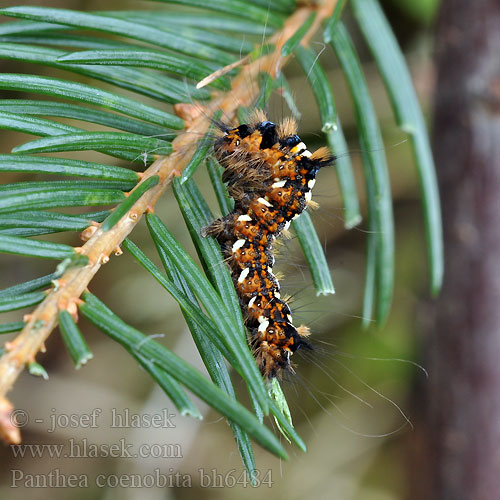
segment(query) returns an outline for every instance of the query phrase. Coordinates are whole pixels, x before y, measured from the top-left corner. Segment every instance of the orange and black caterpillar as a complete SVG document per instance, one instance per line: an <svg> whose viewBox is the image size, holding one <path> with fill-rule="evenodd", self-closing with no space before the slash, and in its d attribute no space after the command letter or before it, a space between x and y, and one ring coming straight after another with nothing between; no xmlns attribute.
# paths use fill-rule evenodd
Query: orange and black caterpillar
<svg viewBox="0 0 500 500"><path fill-rule="evenodd" d="M289 227L291 220L297 218L311 202L311 192L319 169L330 164L333 159L327 148L322 148L311 154L296 133L296 122L292 119L286 119L279 126L267 120L262 112L257 112L251 123L232 128L220 125L223 136L217 139L214 145L215 154L224 171L222 178L227 184L228 191L235 203L233 211L204 229L203 234L213 236L218 240L229 266L238 295L256 359L262 374L269 378L280 375L283 370L291 370L290 356L301 347L311 347L308 341L309 329L303 325L297 328L293 326L290 308L280 296L278 281L271 271L275 261L272 251L273 240Z"/></svg>

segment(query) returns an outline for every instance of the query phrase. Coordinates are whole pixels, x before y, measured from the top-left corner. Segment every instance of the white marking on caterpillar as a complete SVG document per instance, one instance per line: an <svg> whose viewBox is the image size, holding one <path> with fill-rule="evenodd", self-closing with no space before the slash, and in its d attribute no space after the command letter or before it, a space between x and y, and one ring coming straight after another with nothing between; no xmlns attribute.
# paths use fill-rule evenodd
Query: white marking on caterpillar
<svg viewBox="0 0 500 500"><path fill-rule="evenodd" d="M279 188L284 187L287 181L285 180L284 180L277 182L273 183L271 187L274 188Z"/></svg>
<svg viewBox="0 0 500 500"><path fill-rule="evenodd" d="M250 269L249 268L245 268L240 274L240 275L238 279L238 283L240 283L244 282L244 281L248 275L250 271Z"/></svg>
<svg viewBox="0 0 500 500"><path fill-rule="evenodd" d="M268 207L272 207L272 204L270 203L265 199L261 197L259 197L257 201L262 204Z"/></svg>
<svg viewBox="0 0 500 500"><path fill-rule="evenodd" d="M252 220L250 216L246 214L242 215L240 215L237 220L240 221L250 221Z"/></svg>
<svg viewBox="0 0 500 500"><path fill-rule="evenodd" d="M249 309L250 308L253 307L254 302L255 304L256 296L255 296L251 298L248 304Z"/></svg>
<svg viewBox="0 0 500 500"><path fill-rule="evenodd" d="M308 181L308 187L312 190L316 182L316 179L312 179Z"/></svg>
<svg viewBox="0 0 500 500"><path fill-rule="evenodd" d="M266 330L269 325L269 321L266 320L266 321L261 322L258 328L258 332L262 333L266 331Z"/></svg>
<svg viewBox="0 0 500 500"><path fill-rule="evenodd" d="M305 157L309 157L308 158L312 156L312 153L310 151L306 150L302 152L301 151L301 155Z"/></svg>
<svg viewBox="0 0 500 500"><path fill-rule="evenodd" d="M232 247L232 251L233 253L237 251L237 250L245 245L246 241L247 240L241 239L239 239L234 243Z"/></svg>
<svg viewBox="0 0 500 500"><path fill-rule="evenodd" d="M308 150L307 149L306 145L302 142L301 142L294 147L291 150L292 153L298 153L304 150Z"/></svg>

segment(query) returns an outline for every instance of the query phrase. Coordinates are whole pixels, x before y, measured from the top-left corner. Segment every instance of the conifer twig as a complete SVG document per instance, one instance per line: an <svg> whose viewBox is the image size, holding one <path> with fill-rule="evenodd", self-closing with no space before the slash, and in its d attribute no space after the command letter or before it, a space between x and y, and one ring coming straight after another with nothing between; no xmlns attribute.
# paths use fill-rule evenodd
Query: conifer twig
<svg viewBox="0 0 500 500"><path fill-rule="evenodd" d="M303 39L301 44L307 44L324 19L332 14L336 0L326 0L320 7L306 6L298 9L287 21L283 29L274 35L270 41L276 45L274 51L245 66L233 81L231 90L224 94L218 94L205 108L198 105L185 105L201 111L193 114L185 131L179 134L173 142L173 154L158 158L144 173L139 184L144 182L153 175L159 175L159 183L144 193L126 214L107 232L98 225L93 226L92 231L85 231L90 237L83 246L77 249L78 253L87 256L89 261L87 266L68 269L43 301L27 319L27 324L15 339L5 344L5 352L0 359L0 437L12 444L20 442L19 429L12 428L12 405L4 396L12 387L25 366L34 360L37 353L45 350L45 341L56 326L59 310L65 309L76 318L79 298L101 266L109 261L110 255L114 252L118 253L120 245L147 211L152 211L159 198L168 187L173 176L180 174L194 153L198 139L206 133L210 125L210 118L217 110L222 109L225 120L234 120L239 106L251 106L257 97L259 73L266 72L275 77L289 58L281 56L281 48L286 40L299 28L313 11L317 9L317 15L314 23ZM185 114L187 108L178 107L177 112Z"/></svg>

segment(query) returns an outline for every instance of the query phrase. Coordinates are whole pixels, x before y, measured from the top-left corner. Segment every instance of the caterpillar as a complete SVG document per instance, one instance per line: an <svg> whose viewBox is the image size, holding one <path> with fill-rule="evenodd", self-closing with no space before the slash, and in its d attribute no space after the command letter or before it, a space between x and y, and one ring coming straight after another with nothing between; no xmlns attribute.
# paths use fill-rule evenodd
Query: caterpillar
<svg viewBox="0 0 500 500"><path fill-rule="evenodd" d="M334 159L327 148L321 148L313 153L309 152L297 134L297 126L294 119L288 118L278 125L268 120L262 111L256 111L249 123L233 128L218 124L223 134L214 143L215 156L224 169L222 179L227 185L229 194L234 200L234 209L227 215L214 221L202 231L203 236L211 235L218 241L230 269L248 331L250 344L262 375L267 378L280 377L284 370L294 371L289 357L300 348L310 348L308 326L293 326L290 307L280 295L280 285L272 271L275 261L273 253L273 241L288 229L291 221L296 218L312 203L311 194L317 172L323 167L329 165Z"/></svg>

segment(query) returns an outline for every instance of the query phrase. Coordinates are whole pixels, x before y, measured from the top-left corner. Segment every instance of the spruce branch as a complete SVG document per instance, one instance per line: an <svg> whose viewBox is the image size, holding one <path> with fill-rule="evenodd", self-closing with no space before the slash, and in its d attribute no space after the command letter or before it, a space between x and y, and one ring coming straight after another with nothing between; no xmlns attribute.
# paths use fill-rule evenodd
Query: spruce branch
<svg viewBox="0 0 500 500"><path fill-rule="evenodd" d="M34 360L37 353L45 350L44 343L58 323L58 312L65 309L75 318L80 297L102 265L108 262L111 254L120 252L120 245L138 223L144 214L153 210L157 201L170 184L173 177L180 174L189 162L196 149L198 139L205 135L211 123L211 118L216 111L222 110L225 120L235 120L237 109L241 106L250 106L255 102L258 92L259 73L266 73L275 78L291 56L282 56L282 47L304 24L312 14L316 14L312 24L299 42L306 47L323 21L331 16L338 0L326 0L323 4L316 6L310 5L299 8L286 22L282 30L276 33L270 41L275 47L271 53L263 56L243 67L233 81L231 91L224 93L217 92L214 99L206 106L186 104L177 106L175 111L186 120L187 128L172 142L173 154L158 158L143 174L140 182L131 193L136 190L151 177L158 176L159 182L140 197L123 217L107 231L97 223L84 232L89 240L77 250L79 254L88 258L88 264L84 267L71 267L59 278L47 296L27 319L27 323L19 335L5 346L5 352L0 359L0 436L9 443L20 443L20 434L18 429L13 430L11 420L12 406L4 396L9 392L25 366Z"/></svg>

